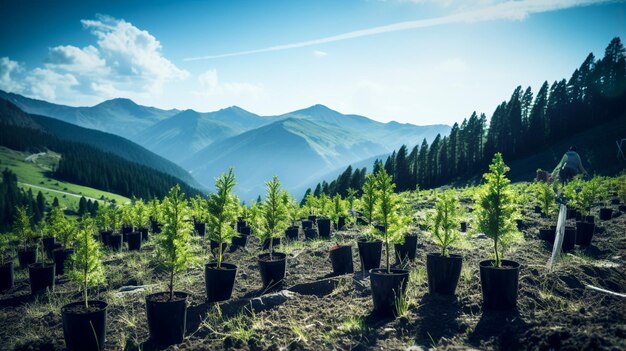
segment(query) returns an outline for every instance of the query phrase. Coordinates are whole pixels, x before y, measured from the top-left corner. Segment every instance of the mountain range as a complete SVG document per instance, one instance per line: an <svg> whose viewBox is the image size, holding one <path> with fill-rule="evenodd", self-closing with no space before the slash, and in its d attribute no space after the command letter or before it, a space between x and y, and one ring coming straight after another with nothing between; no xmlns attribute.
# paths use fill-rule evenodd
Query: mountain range
<svg viewBox="0 0 626 351"><path fill-rule="evenodd" d="M27 113L47 116L82 127L118 135L131 141L181 166L202 186L211 189L216 176L234 166L238 184L235 191L244 199L250 199L264 193L264 183L274 175L278 175L286 188L300 193L320 179L347 166L373 157L386 155L403 144L414 145L425 139L430 142L438 134L446 135L451 127L444 125L419 126L394 122L382 123L363 116L343 114L322 105L317 105L276 116L261 116L235 106L212 112L199 112L192 110L163 110L139 105L128 99L112 99L91 107L75 107L60 105L0 91L0 97L12 102ZM184 177L178 171L176 176L193 184L190 176ZM83 132L82 139L91 138Z"/></svg>

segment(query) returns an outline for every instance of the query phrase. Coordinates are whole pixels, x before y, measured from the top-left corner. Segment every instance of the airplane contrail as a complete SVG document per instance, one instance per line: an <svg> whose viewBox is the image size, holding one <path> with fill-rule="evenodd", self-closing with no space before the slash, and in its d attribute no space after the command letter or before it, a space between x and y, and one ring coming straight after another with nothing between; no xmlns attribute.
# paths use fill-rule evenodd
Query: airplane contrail
<svg viewBox="0 0 626 351"><path fill-rule="evenodd" d="M450 15L428 19L401 22L382 26L348 32L332 36L299 42L229 53L186 58L183 61L192 61L216 59L220 58L249 55L261 53L299 48L340 41L380 34L455 23L469 23L502 19L515 20L521 20L534 13L550 12L569 8L580 7L613 2L623 2L621 0L524 0L522 1L508 1L481 9Z"/></svg>

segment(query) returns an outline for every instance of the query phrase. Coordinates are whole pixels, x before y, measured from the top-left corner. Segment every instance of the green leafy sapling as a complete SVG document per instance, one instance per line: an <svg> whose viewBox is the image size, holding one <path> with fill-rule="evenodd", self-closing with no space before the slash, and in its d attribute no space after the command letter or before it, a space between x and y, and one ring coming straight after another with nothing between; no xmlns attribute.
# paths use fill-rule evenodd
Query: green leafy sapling
<svg viewBox="0 0 626 351"><path fill-rule="evenodd" d="M283 193L283 201L287 209L287 216L291 226L296 226L296 224L301 217L303 212L300 206L298 200L291 196L289 192L285 190Z"/></svg>
<svg viewBox="0 0 626 351"><path fill-rule="evenodd" d="M154 198L148 202L148 213L150 220L152 220L158 222L162 222L162 216L161 203L158 199Z"/></svg>
<svg viewBox="0 0 626 351"><path fill-rule="evenodd" d="M390 243L396 243L402 241L406 232L406 221L401 218L402 206L402 201L399 195L394 193L395 185L392 180L392 178L384 169L380 169L374 176L374 180L378 199L375 203L376 208L374 212L377 220L382 224L384 228L382 232L375 231L373 235L379 236L385 245L386 251L386 267L387 273L390 273Z"/></svg>
<svg viewBox="0 0 626 351"><path fill-rule="evenodd" d="M253 217L253 225L256 233L262 241L269 240L269 252L270 260L273 260L273 238L281 237L288 225L287 209L282 198L281 184L278 177L274 176L266 185L267 192L265 201L258 204L258 208Z"/></svg>
<svg viewBox="0 0 626 351"><path fill-rule="evenodd" d="M317 212L320 216L325 217L329 217L331 211L332 201L330 197L327 194L323 193L319 196L317 203L318 207L317 208Z"/></svg>
<svg viewBox="0 0 626 351"><path fill-rule="evenodd" d="M305 198L305 202L304 207L307 211L308 214L313 215L317 215L318 207L319 207L318 202L318 198L316 197L311 193L309 193Z"/></svg>
<svg viewBox="0 0 626 351"><path fill-rule="evenodd" d="M180 192L180 186L176 184L169 192L168 196L165 197L162 204L164 228L161 233L157 237L158 254L164 267L169 274L169 297L170 301L174 299L174 282L175 274L185 270L188 266L192 258L192 254L188 245L191 229L189 209L184 194Z"/></svg>
<svg viewBox="0 0 626 351"><path fill-rule="evenodd" d="M330 219L331 219L335 226L338 226L339 218L340 216L347 217L348 215L348 210L347 205L345 199L344 201L338 193L332 199L329 212Z"/></svg>
<svg viewBox="0 0 626 351"><path fill-rule="evenodd" d="M201 195L197 195L190 200L191 210L191 214L194 220L199 223L205 223L208 221L209 213L207 213L207 206L206 201Z"/></svg>
<svg viewBox="0 0 626 351"><path fill-rule="evenodd" d="M106 205L99 206L96 212L95 221L97 228L102 231L112 231L113 229L110 212L111 212L111 208L105 204Z"/></svg>
<svg viewBox="0 0 626 351"><path fill-rule="evenodd" d="M617 194L622 204L626 204L626 176L621 176L617 178Z"/></svg>
<svg viewBox="0 0 626 351"><path fill-rule="evenodd" d="M357 197L358 191L357 190L352 188L348 188L347 190L347 194L346 199L348 206L348 210L350 215L348 218L348 223L352 224L356 222L355 218L356 216L356 209L358 204L358 200Z"/></svg>
<svg viewBox="0 0 626 351"><path fill-rule="evenodd" d="M361 210L367 220L369 226L372 227L376 209L376 204L379 198L379 193L377 188L376 181L374 174L368 174L362 187L362 196L360 200Z"/></svg>
<svg viewBox="0 0 626 351"><path fill-rule="evenodd" d="M217 268L221 268L223 254L222 249L223 243L229 243L237 233L231 224L237 219L239 204L239 199L233 194L233 189L236 184L235 179L235 175L231 166L228 173L224 173L215 180L216 193L210 194L206 202L208 208L205 213L208 213L208 237L218 243L217 252Z"/></svg>
<svg viewBox="0 0 626 351"><path fill-rule="evenodd" d="M120 210L121 218L121 224L125 227L133 227L133 223L135 222L134 217L134 212L132 204L126 204L122 206L121 206Z"/></svg>
<svg viewBox="0 0 626 351"><path fill-rule="evenodd" d="M148 228L149 223L149 210L147 206L143 200L138 199L134 202L133 209L133 225L137 228Z"/></svg>
<svg viewBox="0 0 626 351"><path fill-rule="evenodd" d="M459 228L459 223L462 216L461 206L453 190L446 190L441 195L435 206L435 213L432 225L432 236L434 241L441 249L441 255L445 257L449 257L449 253L448 249L458 243L461 239Z"/></svg>
<svg viewBox="0 0 626 351"><path fill-rule="evenodd" d="M31 217L28 212L28 208L25 206L17 206L16 211L15 217L13 225L13 232L17 239L21 241L24 251L32 244L35 237L35 233L32 226L31 221Z"/></svg>
<svg viewBox="0 0 626 351"><path fill-rule="evenodd" d="M10 244L11 240L14 240L14 237L12 233L1 233L0 236L0 264L4 265L9 262L11 261L11 254L13 250L12 246Z"/></svg>
<svg viewBox="0 0 626 351"><path fill-rule="evenodd" d="M103 284L106 282L103 264L101 260L102 254L100 243L95 240L94 237L96 227L93 219L90 216L86 215L81 218L75 248L75 253L71 256L72 268L69 273L69 278L80 284L82 288L85 308L89 308L88 297L88 288Z"/></svg>
<svg viewBox="0 0 626 351"><path fill-rule="evenodd" d="M488 237L492 239L494 243L495 267L501 267L502 256L506 247L513 242L520 239L520 235L515 222L518 216L518 209L515 198L515 194L510 185L510 180L505 176L509 169L505 164L500 153L496 153L489 167L490 171L482 176L487 181L478 192L477 206L476 213L478 224L477 229Z"/></svg>
<svg viewBox="0 0 626 351"><path fill-rule="evenodd" d="M554 190L551 185L546 182L537 182L534 187L536 199L538 200L541 208L542 213L546 216L549 216L555 212L557 208L556 203L556 194Z"/></svg>

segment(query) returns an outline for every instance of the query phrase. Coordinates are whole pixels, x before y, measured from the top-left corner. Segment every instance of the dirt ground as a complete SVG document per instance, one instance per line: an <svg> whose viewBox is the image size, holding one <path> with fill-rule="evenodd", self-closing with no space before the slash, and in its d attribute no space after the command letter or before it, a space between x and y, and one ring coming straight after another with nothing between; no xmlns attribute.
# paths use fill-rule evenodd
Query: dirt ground
<svg viewBox="0 0 626 351"><path fill-rule="evenodd" d="M463 269L456 297L429 296L425 269L426 253L438 251L425 232L420 232L416 259L407 266L412 270L408 293L410 306L405 316L381 321L371 314L372 304L368 275L361 272L356 242L360 229L353 227L339 232L334 240L290 243L278 249L288 254L285 290L263 294L256 258L260 252L258 239L251 237L246 248L227 253L224 260L239 267L231 301L210 305L205 302L203 263L210 261L210 255L201 249L209 245L204 238L194 237L194 243L198 256L196 264L177 279L176 290L190 292L186 339L181 345L170 346L167 350L249 349L256 350L321 350L332 349L375 350L436 349L561 350L626 350L626 299L590 290L587 284L626 294L626 215L622 214L607 221L597 220L596 233L590 247L564 255L552 273L545 268L552 247L538 237L538 229L555 223L536 214L528 207L523 212L522 231L526 240L512 248L505 258L521 262L518 310L505 312L483 312L478 262L491 258L491 240L477 234L463 248L452 251L463 255ZM145 294L165 290L165 277L157 271L153 258L153 244L149 242L138 252L111 253L104 256L108 282L107 288L92 291L92 297L109 302L106 350L152 350L148 335L145 307ZM60 277L54 292L35 299L30 296L26 271L17 269L15 288L0 298L0 350L64 350L60 309L62 305L81 299L77 284ZM355 274L330 278L331 267L327 250L337 242L352 244ZM429 207L427 203L415 207Z"/></svg>

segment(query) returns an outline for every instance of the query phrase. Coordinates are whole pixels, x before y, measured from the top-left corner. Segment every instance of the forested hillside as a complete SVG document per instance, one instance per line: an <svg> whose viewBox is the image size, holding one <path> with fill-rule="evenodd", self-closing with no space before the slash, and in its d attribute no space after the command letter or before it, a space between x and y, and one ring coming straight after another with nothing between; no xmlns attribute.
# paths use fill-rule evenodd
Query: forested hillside
<svg viewBox="0 0 626 351"><path fill-rule="evenodd" d="M380 167L384 167L397 184L397 191L419 188L431 188L458 181L464 181L482 172L495 152L501 152L506 160L512 161L527 158L575 135L583 133L612 121L618 121L612 131L626 138L626 63L624 46L617 36L609 44L602 59L597 60L591 52L581 65L568 80L564 79L552 83L544 82L536 95L529 86L526 90L519 86L514 90L509 100L498 105L488 123L485 114L474 113L460 124L454 124L449 135L436 137L429 146L426 140L410 149L405 145L395 151L384 162L377 160L373 166L374 171ZM614 153L610 158L604 153L593 152L594 144L588 145L586 149L578 149L583 159L592 164L594 173L614 173L624 167L623 161L616 160ZM350 166L344 173L330 183L325 181L317 185L315 192L346 195L349 187L360 189L363 180L361 176L354 177ZM615 147L615 140L598 133L595 143L610 145L603 150ZM565 146L555 157L557 161L566 150ZM622 167L615 166L622 161Z"/></svg>

